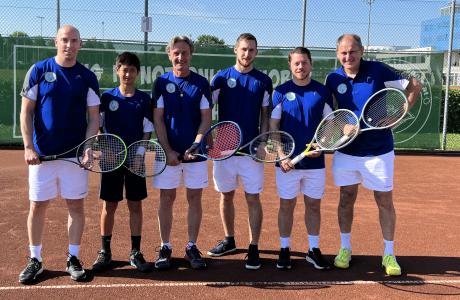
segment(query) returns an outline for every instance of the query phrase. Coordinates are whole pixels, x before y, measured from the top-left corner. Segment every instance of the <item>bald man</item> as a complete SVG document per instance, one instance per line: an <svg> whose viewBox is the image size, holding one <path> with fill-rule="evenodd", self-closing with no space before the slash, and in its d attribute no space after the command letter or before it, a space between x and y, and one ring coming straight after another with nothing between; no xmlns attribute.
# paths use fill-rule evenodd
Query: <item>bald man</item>
<svg viewBox="0 0 460 300"><path fill-rule="evenodd" d="M55 40L57 51L56 56L38 62L31 67L26 75L21 93L22 99L20 118L24 149L24 158L29 170L29 193L30 207L27 222L30 256L26 267L19 275L19 282L26 284L33 283L43 271L41 252L46 211L51 201L59 196L65 201L68 209L68 232L69 244L66 270L74 281L86 280L86 274L79 259L80 244L84 226L84 200L88 190L88 173L77 165L62 161L41 162L39 156L63 153L79 144L88 137L97 134L99 126L99 88L96 75L77 61L77 56L82 44L79 31L71 25L65 25L58 30ZM68 158L75 158L75 153L69 153Z"/></svg>

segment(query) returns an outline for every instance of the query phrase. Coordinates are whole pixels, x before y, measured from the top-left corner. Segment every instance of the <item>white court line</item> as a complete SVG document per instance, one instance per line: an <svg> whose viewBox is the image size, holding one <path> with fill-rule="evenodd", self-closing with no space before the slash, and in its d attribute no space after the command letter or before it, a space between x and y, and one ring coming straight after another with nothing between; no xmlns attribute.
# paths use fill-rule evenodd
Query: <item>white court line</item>
<svg viewBox="0 0 460 300"><path fill-rule="evenodd" d="M392 284L411 285L438 284L460 284L460 279L458 280L409 280L367 281L315 281L293 282L285 282L281 281L277 282L164 282L140 284L103 284L97 285L93 284L67 285L46 285L42 286L38 285L26 286L6 286L0 287L0 291L15 290L27 290L50 289L76 289L115 288L152 287L184 287L207 286L213 287L236 286L247 286L251 287L264 286L307 286L360 285Z"/></svg>

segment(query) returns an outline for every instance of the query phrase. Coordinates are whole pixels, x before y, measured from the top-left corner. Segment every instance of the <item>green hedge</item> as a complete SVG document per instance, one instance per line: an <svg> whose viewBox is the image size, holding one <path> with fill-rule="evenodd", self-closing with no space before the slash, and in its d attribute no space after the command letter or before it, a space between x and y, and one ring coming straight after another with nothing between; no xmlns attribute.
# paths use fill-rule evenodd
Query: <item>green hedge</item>
<svg viewBox="0 0 460 300"><path fill-rule="evenodd" d="M450 90L449 93L448 114L447 125L447 133L460 133L460 90ZM445 93L444 89L442 95L441 116L440 120L441 124L440 128L442 128L443 119L442 117L444 114L444 103Z"/></svg>

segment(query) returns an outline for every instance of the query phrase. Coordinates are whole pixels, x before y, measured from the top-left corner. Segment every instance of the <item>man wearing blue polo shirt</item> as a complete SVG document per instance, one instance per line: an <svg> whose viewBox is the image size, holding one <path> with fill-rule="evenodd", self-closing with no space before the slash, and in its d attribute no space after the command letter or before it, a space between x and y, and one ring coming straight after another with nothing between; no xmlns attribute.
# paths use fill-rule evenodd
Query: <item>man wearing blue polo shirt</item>
<svg viewBox="0 0 460 300"><path fill-rule="evenodd" d="M278 224L281 248L276 266L280 269L291 269L290 248L290 238L292 230L293 216L298 194L302 193L304 197L305 209L304 219L308 234L309 247L305 259L317 269L326 270L331 268L330 263L323 257L319 247L319 240L321 217L321 199L324 193L326 177L324 153L312 151L294 167L289 159L283 161L276 167L276 176L277 190L280 197L280 205L278 215ZM323 84L311 79L312 63L310 50L303 47L297 47L289 53L288 60L293 79L286 82L276 88L273 94L273 108L270 121L270 130L282 130L291 134L294 138L296 146L293 157L301 153L312 139L319 124L324 117L332 112L332 95Z"/></svg>
<svg viewBox="0 0 460 300"><path fill-rule="evenodd" d="M374 197L379 210L379 219L384 240L384 249L382 264L387 275L396 276L401 275L401 268L396 260L393 249L396 216L392 198L394 161L393 140L391 129L373 130L363 132L349 145L334 154L332 170L335 184L340 187L340 200L338 210L338 217L341 234L341 247L339 253L335 258L334 265L339 268L345 269L349 267L352 253L350 239L353 217L353 211L358 192L358 186L361 182L364 187L374 191ZM414 105L421 90L421 85L415 78L407 78L387 65L374 61L367 61L362 58L364 50L359 36L352 34L345 34L338 38L336 51L337 57L342 66L327 76L326 85L334 95L338 107L351 110L359 116L366 101L372 94L388 86L406 91L410 107Z"/></svg>
<svg viewBox="0 0 460 300"><path fill-rule="evenodd" d="M206 78L190 70L193 48L193 42L187 36L176 36L169 43L166 50L173 69L155 80L152 93L155 105L154 114L154 123L158 138L167 155L167 168L159 175L153 178L153 188L160 188L160 203L158 213L158 218L160 230L161 246L158 257L155 262L155 269L169 269L172 250L170 239L173 217L173 206L176 195L176 188L183 182L186 188L186 196L188 203L188 241L185 251L185 256L193 269L204 269L206 265L196 245L202 217L202 208L201 203L202 191L208 184L208 169L206 160L194 155L203 136L210 127L211 121L211 104L210 87ZM184 160L179 160L182 155Z"/></svg>
<svg viewBox="0 0 460 300"><path fill-rule="evenodd" d="M234 121L241 127L243 139L242 146L249 142L259 134L268 130L269 108L270 97L273 89L270 77L255 68L253 64L258 52L257 47L257 39L251 33L243 33L237 39L234 49L236 56L236 61L235 65L218 72L211 82L213 100L218 106L218 113L219 121ZM257 162L248 156L235 156L226 160L214 162L213 175L216 190L221 193L220 202L220 213L224 229L225 239L219 242L214 248L209 250L208 255L216 257L236 251L236 245L234 237L234 218L235 214L233 201L239 178L243 186L248 207L250 234L250 241L245 268L252 270L259 269L261 265L259 254L258 245L262 225L263 213L259 195L263 187L263 176L264 168L263 163ZM247 152L249 149L241 149Z"/></svg>
<svg viewBox="0 0 460 300"><path fill-rule="evenodd" d="M55 40L57 55L34 64L27 73L21 94L22 100L20 120L25 151L24 158L29 167L29 190L30 208L27 222L29 239L30 258L26 267L19 276L19 282L26 284L33 282L43 271L41 252L46 213L49 203L59 195L66 200L68 211L68 232L69 242L67 264L67 271L73 280L80 281L86 279L86 274L78 257L85 220L83 200L88 192L88 176L87 171L74 164L59 160L40 163L39 156L65 153L99 131L99 86L95 74L77 61L77 55L82 45L79 31L71 25L65 25L58 30ZM68 158L72 157L76 160L75 153L69 153Z"/></svg>

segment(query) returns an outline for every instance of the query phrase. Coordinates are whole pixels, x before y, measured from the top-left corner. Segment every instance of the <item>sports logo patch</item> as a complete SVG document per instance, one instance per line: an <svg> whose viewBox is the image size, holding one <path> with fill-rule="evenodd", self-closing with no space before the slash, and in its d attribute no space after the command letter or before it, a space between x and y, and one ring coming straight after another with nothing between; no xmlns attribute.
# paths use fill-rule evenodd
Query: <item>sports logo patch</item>
<svg viewBox="0 0 460 300"><path fill-rule="evenodd" d="M337 92L341 94L343 94L347 91L347 87L345 83L341 83L341 84L337 86Z"/></svg>
<svg viewBox="0 0 460 300"><path fill-rule="evenodd" d="M288 92L286 95L287 100L292 101L296 99L296 94L293 92Z"/></svg>
<svg viewBox="0 0 460 300"><path fill-rule="evenodd" d="M227 83L228 87L232 88L236 87L236 85L237 83L235 78L229 78L227 81Z"/></svg>
<svg viewBox="0 0 460 300"><path fill-rule="evenodd" d="M111 111L115 111L118 110L119 106L119 105L118 101L114 100L113 100L112 101L111 100L109 104L109 108Z"/></svg>
<svg viewBox="0 0 460 300"><path fill-rule="evenodd" d="M44 75L44 77L46 81L51 83L52 82L56 81L57 78L55 73L53 72L46 72Z"/></svg>
<svg viewBox="0 0 460 300"><path fill-rule="evenodd" d="M176 87L175 84L171 83L168 83L166 86L166 88L167 92L171 93L171 94L175 92L176 91Z"/></svg>

